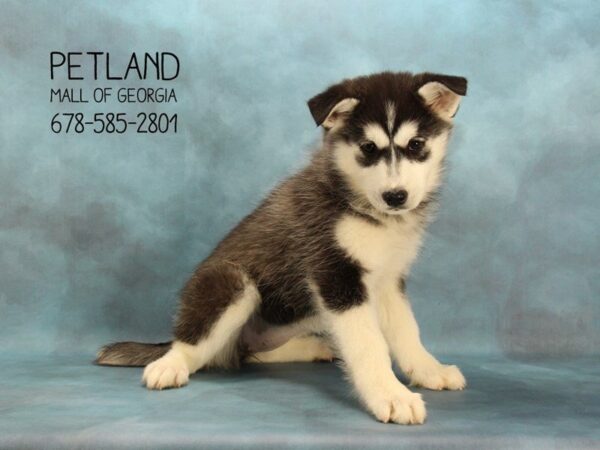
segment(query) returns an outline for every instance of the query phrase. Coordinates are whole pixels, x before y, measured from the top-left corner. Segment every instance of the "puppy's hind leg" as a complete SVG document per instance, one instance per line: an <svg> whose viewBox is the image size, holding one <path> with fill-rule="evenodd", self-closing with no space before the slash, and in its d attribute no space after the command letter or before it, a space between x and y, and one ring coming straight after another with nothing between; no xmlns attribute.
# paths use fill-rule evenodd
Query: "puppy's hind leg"
<svg viewBox="0 0 600 450"><path fill-rule="evenodd" d="M236 345L241 329L258 305L260 297L255 285L242 270L231 264L223 263L199 268L184 288L180 301L180 306L174 332L175 339L170 350L162 357L146 366L143 376L143 381L149 389L162 389L187 385L189 375L217 360L221 365L225 364L223 356L228 355L230 365L237 365L235 352L231 352L232 346Z"/></svg>

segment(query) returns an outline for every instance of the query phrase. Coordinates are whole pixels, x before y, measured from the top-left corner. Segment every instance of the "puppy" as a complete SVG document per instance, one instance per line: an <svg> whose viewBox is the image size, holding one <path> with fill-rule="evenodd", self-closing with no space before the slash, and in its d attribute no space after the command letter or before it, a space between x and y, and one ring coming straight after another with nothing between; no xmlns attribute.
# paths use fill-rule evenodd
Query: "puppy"
<svg viewBox="0 0 600 450"><path fill-rule="evenodd" d="M466 94L466 78L426 73L416 74L386 72L342 81L309 100L308 107L317 125L323 128L323 140L307 167L277 186L256 210L242 220L198 267L182 291L172 342L159 344L115 343L100 349L96 363L106 365L145 366L143 381L150 390L185 386L190 374L207 367L235 367L244 361L303 361L340 359L362 403L379 421L403 424L423 424L427 414L422 398L402 384L391 369L394 360L414 385L436 390L465 388L465 379L457 367L442 364L424 348L405 289L405 279L421 245L424 231L431 217L444 166L446 147L461 97Z"/></svg>

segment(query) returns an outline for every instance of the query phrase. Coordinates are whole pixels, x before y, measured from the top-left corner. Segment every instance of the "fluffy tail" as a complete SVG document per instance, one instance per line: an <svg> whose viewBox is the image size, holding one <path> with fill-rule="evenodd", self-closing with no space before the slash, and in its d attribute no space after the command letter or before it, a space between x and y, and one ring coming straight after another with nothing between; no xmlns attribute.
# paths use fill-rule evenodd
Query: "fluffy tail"
<svg viewBox="0 0 600 450"><path fill-rule="evenodd" d="M144 366L152 362L166 354L171 349L171 342L152 344L132 342L119 342L105 345L98 351L95 363L100 365L117 366Z"/></svg>

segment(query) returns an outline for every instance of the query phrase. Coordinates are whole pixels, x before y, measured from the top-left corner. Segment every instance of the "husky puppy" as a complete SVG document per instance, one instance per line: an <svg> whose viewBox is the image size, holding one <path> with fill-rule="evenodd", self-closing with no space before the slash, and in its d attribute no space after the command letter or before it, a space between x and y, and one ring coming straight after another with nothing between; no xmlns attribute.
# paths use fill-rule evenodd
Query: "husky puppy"
<svg viewBox="0 0 600 450"><path fill-rule="evenodd" d="M260 206L237 225L195 271L183 289L172 342L159 344L115 343L100 349L96 363L105 365L144 366L143 381L150 390L185 386L190 374L207 367L236 367L243 361L303 361L340 359L362 403L379 421L403 424L422 424L427 415L423 399L400 382L392 370L394 360L414 385L436 390L465 388L465 379L457 367L442 364L424 348L405 290L405 279L421 245L423 234L431 215L443 170L446 147L461 97L466 94L466 78L426 73L419 74L388 72L341 81L307 101L316 125L323 127L323 140L308 166L279 185Z"/></svg>

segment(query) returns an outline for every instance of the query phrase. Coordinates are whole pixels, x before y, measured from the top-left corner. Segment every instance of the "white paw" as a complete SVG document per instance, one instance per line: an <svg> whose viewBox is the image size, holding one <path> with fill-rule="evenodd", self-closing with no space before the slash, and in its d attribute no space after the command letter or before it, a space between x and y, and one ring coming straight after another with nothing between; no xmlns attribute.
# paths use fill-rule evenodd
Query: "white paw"
<svg viewBox="0 0 600 450"><path fill-rule="evenodd" d="M425 404L420 394L414 393L407 389L398 393L383 396L379 398L372 398L367 401L369 407L378 420L385 423L392 422L398 424L423 424L426 418L426 411Z"/></svg>
<svg viewBox="0 0 600 450"><path fill-rule="evenodd" d="M143 374L142 381L148 389L155 389L159 390L168 388L179 387L186 385L189 379L189 370L187 365L182 357L169 351L166 355L146 366Z"/></svg>
<svg viewBox="0 0 600 450"><path fill-rule="evenodd" d="M459 368L453 365L445 365L437 363L428 366L418 367L413 370L410 376L412 386L421 386L428 389L435 390L441 390L445 389L452 390L460 390L464 389L466 385L466 381Z"/></svg>

